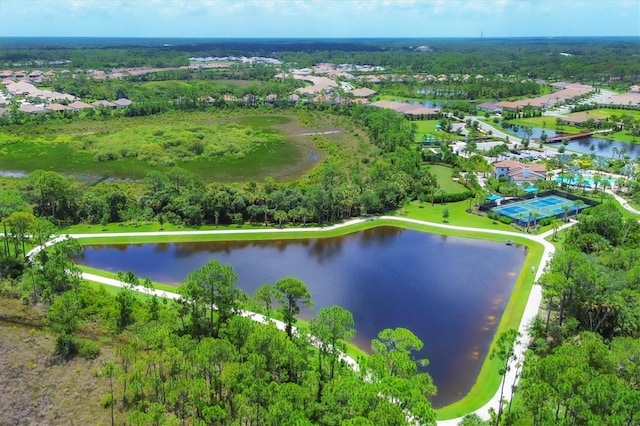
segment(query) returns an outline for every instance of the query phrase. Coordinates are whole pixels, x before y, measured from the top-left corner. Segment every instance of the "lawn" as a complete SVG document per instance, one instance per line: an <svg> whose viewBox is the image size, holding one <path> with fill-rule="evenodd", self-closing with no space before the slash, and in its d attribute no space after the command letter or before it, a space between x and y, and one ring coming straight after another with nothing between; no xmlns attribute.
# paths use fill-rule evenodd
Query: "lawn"
<svg viewBox="0 0 640 426"><path fill-rule="evenodd" d="M437 133L442 131L436 129L437 124L438 126L439 120L421 120L419 121L415 121L411 122L416 125L417 129L415 140L417 142L423 142L426 135L431 135L437 138Z"/></svg>
<svg viewBox="0 0 640 426"><path fill-rule="evenodd" d="M452 176L452 168L446 166L440 165L429 165L428 168L429 172L435 175L436 178L441 189L445 190L448 194L464 192L468 189L463 185L454 180Z"/></svg>

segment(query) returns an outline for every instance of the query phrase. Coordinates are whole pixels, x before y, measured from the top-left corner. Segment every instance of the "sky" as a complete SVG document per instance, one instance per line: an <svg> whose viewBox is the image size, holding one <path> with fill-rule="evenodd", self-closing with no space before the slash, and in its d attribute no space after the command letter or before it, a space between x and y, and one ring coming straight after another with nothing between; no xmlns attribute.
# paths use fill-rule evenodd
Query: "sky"
<svg viewBox="0 0 640 426"><path fill-rule="evenodd" d="M227 37L231 38L328 37L521 37L604 36L640 36L640 0L0 0L0 37L21 36L138 37Z"/></svg>

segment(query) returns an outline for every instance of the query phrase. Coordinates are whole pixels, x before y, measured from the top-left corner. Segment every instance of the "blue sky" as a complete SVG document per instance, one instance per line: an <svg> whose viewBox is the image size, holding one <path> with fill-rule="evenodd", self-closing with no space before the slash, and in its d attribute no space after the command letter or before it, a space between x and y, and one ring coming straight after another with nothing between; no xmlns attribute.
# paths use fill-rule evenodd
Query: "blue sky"
<svg viewBox="0 0 640 426"><path fill-rule="evenodd" d="M640 0L0 0L0 36L84 36L107 37L425 37L479 37L482 32L485 37L581 36L640 36Z"/></svg>

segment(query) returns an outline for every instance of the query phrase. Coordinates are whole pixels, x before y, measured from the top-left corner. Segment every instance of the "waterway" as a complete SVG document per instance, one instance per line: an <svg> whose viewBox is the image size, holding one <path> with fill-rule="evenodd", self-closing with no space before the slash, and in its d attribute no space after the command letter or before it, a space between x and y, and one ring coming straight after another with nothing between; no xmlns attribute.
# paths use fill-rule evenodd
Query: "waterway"
<svg viewBox="0 0 640 426"><path fill-rule="evenodd" d="M337 304L353 312L357 332L354 343L366 350L370 350L370 342L382 329L401 327L410 328L424 343L424 348L415 356L431 360L427 368L439 390L432 402L437 407L456 401L467 393L475 381L526 255L526 247L500 243L435 235L391 227L381 227L334 238L245 242L213 242L87 246L77 261L82 264L111 271L132 271L141 277L176 285L182 282L187 274L213 259L232 265L238 277L238 285L250 295L264 283L274 283L285 275L302 279L310 289L315 306L300 313L305 318L313 317L320 308Z"/></svg>

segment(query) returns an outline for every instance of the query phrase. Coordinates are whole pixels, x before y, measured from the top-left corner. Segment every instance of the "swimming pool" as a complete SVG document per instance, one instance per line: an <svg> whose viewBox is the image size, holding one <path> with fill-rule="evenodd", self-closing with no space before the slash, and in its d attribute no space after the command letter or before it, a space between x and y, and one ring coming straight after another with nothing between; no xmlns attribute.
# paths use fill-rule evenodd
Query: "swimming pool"
<svg viewBox="0 0 640 426"><path fill-rule="evenodd" d="M571 186L576 186L581 185L587 188L595 188L595 183L592 175L583 175L583 181L579 183L578 178L570 177L556 177L555 181L559 183L563 182ZM615 179L608 177L602 177L598 186L601 187L606 181L610 188L615 184Z"/></svg>

